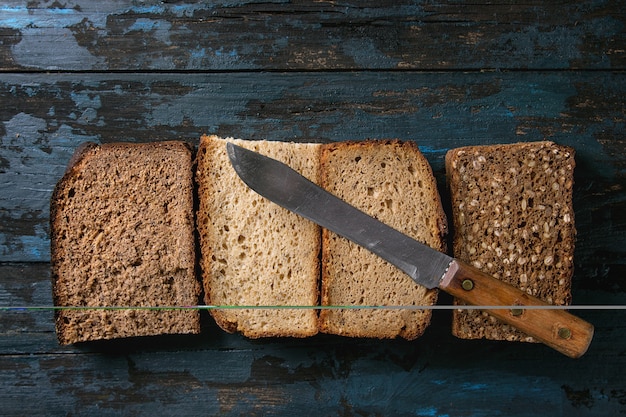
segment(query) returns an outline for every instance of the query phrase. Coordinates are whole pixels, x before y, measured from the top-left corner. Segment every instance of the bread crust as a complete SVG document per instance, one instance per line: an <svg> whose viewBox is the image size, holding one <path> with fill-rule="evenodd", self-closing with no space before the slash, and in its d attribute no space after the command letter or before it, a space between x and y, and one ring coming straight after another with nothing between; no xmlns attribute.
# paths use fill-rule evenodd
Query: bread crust
<svg viewBox="0 0 626 417"><path fill-rule="evenodd" d="M361 142L351 141L325 145L322 151L322 185L333 193L344 192L338 196L375 217L382 216L381 220L387 223L393 219L374 212L372 205L378 203L374 188L384 182L361 173L355 173L362 176L357 181L374 181L371 186L358 190L359 197L337 187L338 175L334 168L350 165L341 161L334 163L335 153L356 158L361 163L361 157L379 153L383 159L391 155L402 156L419 175L419 181L426 187L420 192L425 193L422 198L428 200L429 221L420 223L418 228L429 227L428 233L405 230L400 230L416 238L429 236L426 243L438 250L446 252L445 236L447 232L447 220L436 187L436 182L430 166L415 143L396 140L370 140ZM415 283L398 270L387 271L383 265L373 271L384 271L395 278L383 279L376 284L368 282L367 275L375 272L358 272L359 264L344 268L341 264L350 262L346 259L355 256L361 264L369 264L375 256L364 250L356 256L351 252L339 255L335 252L361 250L355 244L343 241L351 246L339 250L336 234L323 229L322 238L321 306L353 304L350 293L356 288L364 293L364 298L379 304L405 305L412 302L417 305L434 305L437 299L437 289L427 290ZM411 340L421 336L430 322L431 310L370 310L366 309L348 310L324 310L320 312L320 332L352 337L385 338L400 337ZM420 213L400 211L393 216L417 227L413 218ZM376 293L378 287L413 295L407 297L386 297ZM350 282L350 291L337 294L336 288L345 282ZM416 185L404 184L409 193L418 189ZM361 202L362 194L375 194ZM401 199L421 198L408 194ZM373 172L381 171L381 167L372 167ZM359 187L358 183L343 188ZM403 226L397 223L396 228Z"/></svg>
<svg viewBox="0 0 626 417"><path fill-rule="evenodd" d="M51 274L53 302L55 306L59 305L60 301L58 296L57 283L59 279L57 268L61 256L58 241L59 228L57 227L59 215L59 203L62 199L62 190L64 190L76 175L74 172L80 168L76 168L87 155L95 151L100 146L93 142L85 142L78 146L69 161L63 176L56 184L51 196L50 207L50 239L51 261ZM59 311L55 309L55 323L59 322ZM57 323L57 334L62 333L59 329Z"/></svg>
<svg viewBox="0 0 626 417"><path fill-rule="evenodd" d="M575 238L574 215L572 200L573 172L575 166L574 149L548 141L511 144L472 146L449 150L445 157L446 172L451 196L454 231L453 252L456 257L551 304L566 305L571 302L571 284ZM476 311L454 310L452 332L456 337L470 339L485 338L495 340L535 342L532 338L484 313Z"/></svg>
<svg viewBox="0 0 626 417"><path fill-rule="evenodd" d="M66 171L55 187L50 201L52 286L54 305L59 306L107 306L114 302L103 293L91 294L88 289L78 290L73 283L73 268L82 278L94 282L100 278L84 276L90 255L92 247L75 247L65 234L78 238L78 234L74 235L66 216L84 216L84 221L88 223L90 217L95 219L100 214L97 209L74 207L70 201L81 191L74 189L80 182L91 164L98 163L103 155L113 155L117 153L128 153L133 155L145 152L152 154L161 151L182 153L182 158L188 161L188 173L181 172L181 178L186 178L187 184L176 184L180 191L175 202L185 208L181 224L185 224L185 230L177 231L189 237L181 240L183 246L180 250L182 263L179 272L172 271L175 289L187 292L180 295L184 300L185 305L195 305L199 296L200 287L195 276L195 246L193 240L193 198L191 165L192 153L190 146L183 142L169 141L144 144L122 143L103 144L85 143L78 147L69 163ZM101 309L85 310L55 310L55 323L59 343L65 344L102 339L172 333L200 333L199 311L108 311ZM70 265L84 255L81 269ZM117 273L102 276L105 281L114 280ZM134 167L117 167L124 173ZM102 281L103 288L111 288L112 284L106 284ZM131 190L118 190L121 196ZM159 300L154 298L152 306L158 304ZM156 319L160 325L149 325ZM99 256L106 256L104 252L95 252ZM160 289L149 287L158 294ZM142 285L152 286L151 281ZM66 211L73 207L71 214ZM133 292L134 287L127 290Z"/></svg>

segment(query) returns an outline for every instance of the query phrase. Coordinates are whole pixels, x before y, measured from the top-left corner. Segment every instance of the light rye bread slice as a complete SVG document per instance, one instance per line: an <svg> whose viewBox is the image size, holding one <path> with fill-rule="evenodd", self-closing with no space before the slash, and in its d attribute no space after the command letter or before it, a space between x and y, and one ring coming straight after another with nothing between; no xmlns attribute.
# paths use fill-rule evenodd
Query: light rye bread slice
<svg viewBox="0 0 626 417"><path fill-rule="evenodd" d="M320 231L318 226L260 196L241 181L232 167L226 151L227 140L284 162L314 182L319 182L319 159L320 145L278 142L223 139L213 136L202 136L198 153L196 177L199 189L198 229L200 238L202 274L205 292L205 300L208 305L231 306L318 306ZM218 325L227 332L239 332L252 338L279 336L304 337L317 334L317 311L313 309L221 309L210 310Z"/></svg>
<svg viewBox="0 0 626 417"><path fill-rule="evenodd" d="M571 301L570 285L572 276L575 233L572 199L573 173L575 165L573 149L548 142L532 142L506 145L474 146L450 150L446 156L446 168L451 195L454 227L453 251L456 257L551 304L566 305ZM456 310L453 315L453 335L468 339L482 338L501 340L535 342L532 338L485 313L475 310Z"/></svg>
<svg viewBox="0 0 626 417"><path fill-rule="evenodd" d="M51 201L51 255L54 304L58 306L89 307L132 306L188 306L198 304L200 286L195 274L192 167L191 150L181 142L159 142L146 144L89 144L76 151L65 175L56 186ZM199 311L163 310L155 311L131 309L123 310L86 309L82 310L58 310L56 314L56 331L61 344L135 336L142 336L172 333L199 333Z"/></svg>
<svg viewBox="0 0 626 417"><path fill-rule="evenodd" d="M322 152L322 184L327 190L372 216L408 235L438 250L445 250L444 236L448 228L432 169L414 142L386 141L367 141L363 142L344 142L325 146ZM429 290L417 284L404 273L365 249L324 229L322 249L322 305L331 306L396 306L431 305L436 302L437 290ZM401 337L411 340L421 335L430 322L431 310L327 309L320 312L320 332L355 337L390 338Z"/></svg>

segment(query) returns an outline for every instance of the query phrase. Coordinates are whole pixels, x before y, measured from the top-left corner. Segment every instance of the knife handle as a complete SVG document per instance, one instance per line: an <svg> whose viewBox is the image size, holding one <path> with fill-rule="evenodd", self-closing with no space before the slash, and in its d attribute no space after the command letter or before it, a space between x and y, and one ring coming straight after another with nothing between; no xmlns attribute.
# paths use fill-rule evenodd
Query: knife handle
<svg viewBox="0 0 626 417"><path fill-rule="evenodd" d="M467 303L477 306L516 306L516 308L510 308L497 309L493 308L485 309L489 314L529 335L550 347L572 358L578 358L586 352L591 342L594 331L593 325L561 309L549 309L551 305L531 296L515 287L490 276L474 267L454 259L441 280L439 288ZM526 305L540 308L524 309Z"/></svg>

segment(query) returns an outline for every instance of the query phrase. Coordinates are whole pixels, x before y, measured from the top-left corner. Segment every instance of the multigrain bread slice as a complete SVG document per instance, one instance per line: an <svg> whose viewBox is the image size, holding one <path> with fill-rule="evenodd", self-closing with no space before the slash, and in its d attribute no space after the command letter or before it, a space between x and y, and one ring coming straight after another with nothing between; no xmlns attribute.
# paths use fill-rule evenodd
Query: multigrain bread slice
<svg viewBox="0 0 626 417"><path fill-rule="evenodd" d="M196 177L199 197L198 228L200 237L202 274L207 305L219 306L317 306L319 295L318 285L319 273L320 230L318 226L260 196L243 183L232 167L226 152L226 143L230 141L286 163L312 181L319 182L319 144L302 144L279 142L224 139L213 136L202 136L198 153ZM249 338L270 337L307 337L317 333L317 311L313 309L264 308L258 309L230 308L210 310L218 325L227 332L240 332Z"/></svg>
<svg viewBox="0 0 626 417"><path fill-rule="evenodd" d="M123 307L190 306L198 304L200 286L195 274L194 222L193 215L192 153L183 142L161 142L145 144L89 144L77 150L64 176L56 186L51 201L51 251L53 294L55 306L86 307L78 310L56 310L56 327L59 343L66 344L104 339L176 333L200 333L199 311L195 310L157 310L135 309L108 310L97 307Z"/></svg>
<svg viewBox="0 0 626 417"><path fill-rule="evenodd" d="M447 230L447 223L431 168L414 142L386 141L366 141L362 142L347 142L325 145L322 152L322 184L327 190L372 216L408 235L438 250L445 251L444 236ZM367 250L327 230L323 230L321 304L325 306L430 306L436 302L437 292L416 284L410 277ZM355 337L390 338L401 337L411 340L421 335L430 322L431 310L393 309L323 309L320 314L320 332Z"/></svg>
<svg viewBox="0 0 626 417"><path fill-rule="evenodd" d="M571 283L575 237L574 214L572 202L573 173L575 165L573 149L550 142L532 142L506 145L474 146L450 150L446 156L446 169L451 195L454 230L453 249L455 257L470 263L483 271L551 304L566 305L571 301ZM534 342L534 339L485 313L475 310L455 310L453 317L453 334L460 338L471 339L482 338L501 340Z"/></svg>

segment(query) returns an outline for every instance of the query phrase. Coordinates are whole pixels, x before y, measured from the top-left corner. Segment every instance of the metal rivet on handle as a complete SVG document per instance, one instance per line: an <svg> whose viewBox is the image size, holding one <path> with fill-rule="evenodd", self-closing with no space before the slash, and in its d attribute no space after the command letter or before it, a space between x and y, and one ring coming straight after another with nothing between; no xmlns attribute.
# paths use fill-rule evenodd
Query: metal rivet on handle
<svg viewBox="0 0 626 417"><path fill-rule="evenodd" d="M473 289L474 285L473 281L469 279L466 279L462 281L462 288L467 291L469 291Z"/></svg>
<svg viewBox="0 0 626 417"><path fill-rule="evenodd" d="M564 328L559 328L558 332L558 336L562 339L569 339L571 336L571 330L568 328L562 327Z"/></svg>
<svg viewBox="0 0 626 417"><path fill-rule="evenodd" d="M510 310L510 314L513 316L521 316L523 314L524 310L525 309L519 308L514 308Z"/></svg>

